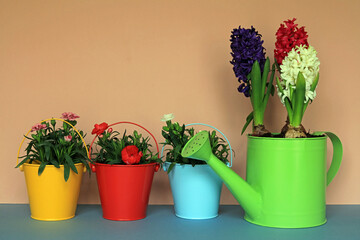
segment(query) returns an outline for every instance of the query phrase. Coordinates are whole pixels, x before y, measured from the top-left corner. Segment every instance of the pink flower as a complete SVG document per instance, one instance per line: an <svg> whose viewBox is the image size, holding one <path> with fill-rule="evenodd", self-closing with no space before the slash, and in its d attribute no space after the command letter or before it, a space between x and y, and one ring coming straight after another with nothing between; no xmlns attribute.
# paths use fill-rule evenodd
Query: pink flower
<svg viewBox="0 0 360 240"><path fill-rule="evenodd" d="M110 133L114 130L111 128L110 128L108 129L108 133Z"/></svg>
<svg viewBox="0 0 360 240"><path fill-rule="evenodd" d="M126 146L121 152L122 160L128 165L136 164L140 162L140 160L143 155L143 154L140 150L140 153L138 149L135 145L129 145L131 146Z"/></svg>
<svg viewBox="0 0 360 240"><path fill-rule="evenodd" d="M62 116L61 118L65 120L72 121L73 121L78 118L80 117L76 114L71 112L64 112L63 114L62 112Z"/></svg>
<svg viewBox="0 0 360 240"><path fill-rule="evenodd" d="M47 128L46 124L42 124L38 123L39 124L36 124L32 127L31 132L36 131L38 131L42 129L46 129Z"/></svg>
<svg viewBox="0 0 360 240"><path fill-rule="evenodd" d="M65 141L70 142L72 140L72 136L70 135L66 136L64 136Z"/></svg>

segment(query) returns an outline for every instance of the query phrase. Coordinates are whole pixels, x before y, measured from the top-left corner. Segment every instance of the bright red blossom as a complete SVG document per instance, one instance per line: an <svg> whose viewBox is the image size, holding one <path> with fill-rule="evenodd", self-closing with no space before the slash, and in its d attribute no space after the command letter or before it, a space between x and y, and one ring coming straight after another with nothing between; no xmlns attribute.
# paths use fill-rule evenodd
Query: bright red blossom
<svg viewBox="0 0 360 240"><path fill-rule="evenodd" d="M102 123L99 125L100 124L95 124L94 127L93 131L92 129L92 134L100 135L108 128L108 124L104 122Z"/></svg>
<svg viewBox="0 0 360 240"><path fill-rule="evenodd" d="M122 159L127 165L130 165L139 163L141 158L143 155L143 153L134 145L129 145L131 146L126 146L122 151L121 153Z"/></svg>
<svg viewBox="0 0 360 240"><path fill-rule="evenodd" d="M283 60L287 55L289 51L291 51L295 46L306 45L304 46L309 46L307 39L308 37L307 33L304 29L304 27L297 28L298 24L294 23L296 19L296 18L291 19L293 20L288 20L283 22L287 25L281 24L280 23L280 27L276 33L276 36L277 40L275 44L275 46L274 55L276 59L278 64L281 65Z"/></svg>

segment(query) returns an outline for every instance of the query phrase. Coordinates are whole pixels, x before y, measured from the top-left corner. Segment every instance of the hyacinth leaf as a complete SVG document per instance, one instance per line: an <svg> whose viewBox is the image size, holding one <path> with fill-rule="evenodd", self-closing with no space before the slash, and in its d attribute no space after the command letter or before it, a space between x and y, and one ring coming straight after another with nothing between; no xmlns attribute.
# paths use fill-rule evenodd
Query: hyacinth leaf
<svg viewBox="0 0 360 240"><path fill-rule="evenodd" d="M316 88L319 80L319 73L318 73L313 82L313 83L310 88L311 91L315 91ZM304 114L307 107L310 101L308 101L304 104L303 113Z"/></svg>
<svg viewBox="0 0 360 240"><path fill-rule="evenodd" d="M242 129L241 135L243 135L243 134L252 120L253 120L253 112L252 112L247 116L246 121Z"/></svg>
<svg viewBox="0 0 360 240"><path fill-rule="evenodd" d="M285 101L285 106L288 113L289 121L292 122L293 116L293 112L292 107L290 101L288 97L286 97L284 103ZM280 92L281 92L283 95L284 91L281 85L278 77L276 77L276 83Z"/></svg>
<svg viewBox="0 0 360 240"><path fill-rule="evenodd" d="M266 95L265 94L265 92L266 84L267 80L270 69L270 61L269 56L266 60L265 64L264 65L263 73L262 78L262 90L261 88L262 96Z"/></svg>
<svg viewBox="0 0 360 240"><path fill-rule="evenodd" d="M276 77L276 83L280 92L281 92L283 95L284 91L282 87L278 77Z"/></svg>
<svg viewBox="0 0 360 240"><path fill-rule="evenodd" d="M263 122L263 114L261 110L262 106L262 97L263 99L261 92L261 73L260 66L258 61L255 61L252 68L251 75L251 82L252 90L251 95L254 113L253 112L254 118L254 125L261 125Z"/></svg>
<svg viewBox="0 0 360 240"><path fill-rule="evenodd" d="M273 82L275 71L275 64L272 65L272 70L271 74L270 79L267 85L267 89L266 93L264 97L263 103L263 107L264 111L266 109L266 105L267 105L270 94L274 95L274 89Z"/></svg>
<svg viewBox="0 0 360 240"><path fill-rule="evenodd" d="M292 106L288 97L286 97L285 100L285 106L288 113L289 121L291 123L293 119L293 111Z"/></svg>
<svg viewBox="0 0 360 240"><path fill-rule="evenodd" d="M311 84L310 90L313 91L316 89L319 79L319 73L318 73L314 80L312 86Z"/></svg>
<svg viewBox="0 0 360 240"><path fill-rule="evenodd" d="M299 71L297 78L296 84L295 99L295 103L293 103L294 108L293 109L293 118L291 122L290 120L290 124L295 127L296 127L300 126L303 115L303 113L305 94L306 84L305 79L302 73L300 72Z"/></svg>
<svg viewBox="0 0 360 240"><path fill-rule="evenodd" d="M279 73L281 73L281 70L279 65L275 57L274 58L274 63Z"/></svg>

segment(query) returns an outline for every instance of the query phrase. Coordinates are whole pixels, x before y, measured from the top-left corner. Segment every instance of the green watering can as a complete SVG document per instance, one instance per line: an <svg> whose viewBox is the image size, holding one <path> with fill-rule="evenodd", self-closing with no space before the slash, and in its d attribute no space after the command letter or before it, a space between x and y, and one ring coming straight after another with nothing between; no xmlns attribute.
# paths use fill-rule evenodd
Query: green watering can
<svg viewBox="0 0 360 240"><path fill-rule="evenodd" d="M335 176L340 166L342 157L342 143L335 134L329 132L317 133L318 136L310 138L299 138L291 139L248 136L247 163L247 181L244 180L213 155L211 150L208 131L201 131L188 141L182 151L182 157L191 158L205 161L223 181L236 199L245 210L245 220L252 223L263 226L285 228L301 228L318 226L326 223L326 188ZM333 158L330 168L326 172L326 153L327 137L329 137L333 145Z"/></svg>

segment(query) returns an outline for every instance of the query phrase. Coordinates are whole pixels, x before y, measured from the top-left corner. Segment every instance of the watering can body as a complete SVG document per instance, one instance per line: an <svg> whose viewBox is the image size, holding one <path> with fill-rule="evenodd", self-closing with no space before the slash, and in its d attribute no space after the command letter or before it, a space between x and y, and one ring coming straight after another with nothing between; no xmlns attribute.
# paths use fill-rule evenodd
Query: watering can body
<svg viewBox="0 0 360 240"><path fill-rule="evenodd" d="M341 141L334 135L327 132L334 146L334 159L327 174L326 167L326 136L302 139L292 139L257 137L248 136L247 161L247 182L243 179L216 158L211 152L202 150L207 143L200 138L189 150L188 155L197 145L203 147L199 152L195 151L191 154L200 159L205 160L210 167L218 174L245 211L245 220L258 225L271 227L288 228L301 228L318 226L326 223L326 203L325 196L327 184L333 179L340 165L342 153Z"/></svg>
<svg viewBox="0 0 360 240"><path fill-rule="evenodd" d="M253 215L246 213L245 218L248 221L259 225L275 227L294 228L310 227L324 224L326 220L326 137L322 137L305 139L273 139L248 136L247 161L247 182L254 190L260 194L261 202L260 210Z"/></svg>

